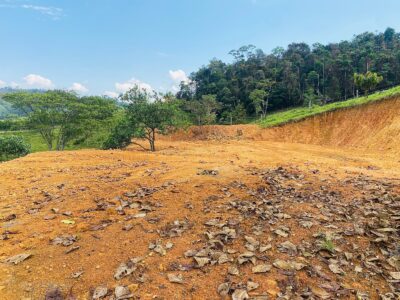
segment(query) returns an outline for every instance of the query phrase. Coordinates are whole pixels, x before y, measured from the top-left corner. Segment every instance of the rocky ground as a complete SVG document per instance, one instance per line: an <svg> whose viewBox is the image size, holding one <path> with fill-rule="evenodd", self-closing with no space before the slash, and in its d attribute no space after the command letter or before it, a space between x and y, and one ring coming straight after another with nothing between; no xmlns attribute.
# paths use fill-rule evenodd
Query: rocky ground
<svg viewBox="0 0 400 300"><path fill-rule="evenodd" d="M160 142L161 150L154 154L132 149L125 151L82 151L58 153L39 153L0 165L0 261L0 299L269 299L399 299L400 287L400 160L396 157L361 151L326 148L319 146L248 141L168 142Z"/></svg>

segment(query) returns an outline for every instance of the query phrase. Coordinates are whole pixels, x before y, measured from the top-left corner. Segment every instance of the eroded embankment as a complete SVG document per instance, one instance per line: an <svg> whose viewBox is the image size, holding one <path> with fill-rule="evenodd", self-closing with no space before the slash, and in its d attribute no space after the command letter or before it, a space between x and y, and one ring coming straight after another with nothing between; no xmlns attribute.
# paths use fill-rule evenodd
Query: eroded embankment
<svg viewBox="0 0 400 300"><path fill-rule="evenodd" d="M198 139L202 140L215 139L237 138L242 139L265 140L281 142L312 144L337 147L351 147L388 152L396 154L400 152L400 98L395 98L381 101L361 106L329 112L311 117L301 121L270 128L263 129L256 125L214 126L192 127L186 133L180 132L168 138L181 140Z"/></svg>

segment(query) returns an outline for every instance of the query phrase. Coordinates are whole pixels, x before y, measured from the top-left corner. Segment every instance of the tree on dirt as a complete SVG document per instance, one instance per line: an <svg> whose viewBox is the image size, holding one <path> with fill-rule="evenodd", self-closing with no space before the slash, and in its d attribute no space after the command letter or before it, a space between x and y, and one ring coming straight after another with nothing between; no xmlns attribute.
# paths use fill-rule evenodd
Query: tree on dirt
<svg viewBox="0 0 400 300"><path fill-rule="evenodd" d="M25 114L30 127L38 131L45 142L49 150L64 150L67 143L74 141L82 142L89 138L94 131L101 126L102 122L111 117L116 109L114 100L96 96L82 97L78 97L75 93L61 90L52 90L44 92L19 92L7 94L3 98Z"/></svg>
<svg viewBox="0 0 400 300"><path fill-rule="evenodd" d="M132 126L125 116L117 124L112 130L110 134L103 144L103 149L121 149L126 147L132 142L131 140L133 135L134 135Z"/></svg>
<svg viewBox="0 0 400 300"><path fill-rule="evenodd" d="M23 140L23 138L16 136L6 136L4 137L0 136L0 161L8 160L11 159L23 156L29 154L31 148L29 144Z"/></svg>
<svg viewBox="0 0 400 300"><path fill-rule="evenodd" d="M112 134L110 138L119 138L118 148L127 146L127 139L136 138L148 140L150 147L150 151L156 151L155 143L157 134L165 134L187 124L185 114L180 108L180 102L171 99L171 95L167 95L167 98L163 97L154 91L149 91L136 85L119 98L127 103L126 114L126 119L119 124ZM130 142L146 149L142 146L134 141ZM130 129L126 126L128 121ZM121 133L119 137L117 135Z"/></svg>
<svg viewBox="0 0 400 300"><path fill-rule="evenodd" d="M195 123L200 126L215 123L217 116L216 112L220 108L220 104L216 100L216 96L209 94L207 95L203 95L200 100L189 101L186 105L186 109L191 112L193 118Z"/></svg>
<svg viewBox="0 0 400 300"><path fill-rule="evenodd" d="M364 91L364 93L367 97L371 90L375 89L378 84L383 80L382 76L374 72L369 71L364 74L356 73L354 73L354 82L356 86L357 87Z"/></svg>

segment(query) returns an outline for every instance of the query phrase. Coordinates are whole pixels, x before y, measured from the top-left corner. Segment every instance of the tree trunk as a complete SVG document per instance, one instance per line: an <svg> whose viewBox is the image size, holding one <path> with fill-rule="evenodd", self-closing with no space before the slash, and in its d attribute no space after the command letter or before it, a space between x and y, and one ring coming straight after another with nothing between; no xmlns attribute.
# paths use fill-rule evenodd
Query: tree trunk
<svg viewBox="0 0 400 300"><path fill-rule="evenodd" d="M150 146L150 151L154 152L156 150L155 147L155 131L153 128L152 131L150 133L150 140L149 138Z"/></svg>
<svg viewBox="0 0 400 300"><path fill-rule="evenodd" d="M48 133L43 131L39 131L40 133L40 134L45 141L49 151L51 151L53 147L52 138L51 139L51 134Z"/></svg>

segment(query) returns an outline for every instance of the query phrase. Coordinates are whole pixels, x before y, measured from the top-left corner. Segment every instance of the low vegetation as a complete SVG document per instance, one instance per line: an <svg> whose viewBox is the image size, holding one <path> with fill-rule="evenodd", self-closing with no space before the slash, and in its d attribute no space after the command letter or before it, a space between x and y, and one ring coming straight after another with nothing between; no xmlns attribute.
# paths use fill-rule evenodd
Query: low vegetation
<svg viewBox="0 0 400 300"><path fill-rule="evenodd" d="M257 121L262 127L269 127L276 126L291 122L303 120L303 119L319 114L340 109L366 104L372 102L381 100L400 95L400 86L396 87L369 95L340 102L336 102L321 106L319 105L315 105L310 108L308 107L302 107L274 113L269 115L264 119Z"/></svg>
<svg viewBox="0 0 400 300"><path fill-rule="evenodd" d="M3 161L23 156L27 155L30 151L30 146L26 141L25 143L24 139L18 136L10 135L12 136L0 136L0 161Z"/></svg>
<svg viewBox="0 0 400 300"><path fill-rule="evenodd" d="M52 90L40 93L22 91L4 95L3 99L24 113L29 128L39 133L47 147L47 150L64 150L68 144L81 144L91 137L95 131L99 130L103 124L109 120L117 109L115 102L109 99L97 96L85 97L80 97L71 92L56 90Z"/></svg>

